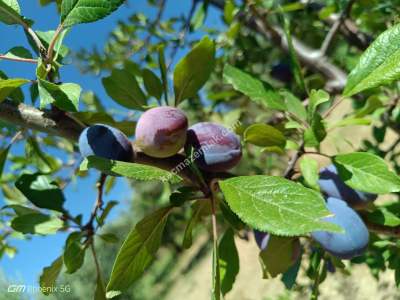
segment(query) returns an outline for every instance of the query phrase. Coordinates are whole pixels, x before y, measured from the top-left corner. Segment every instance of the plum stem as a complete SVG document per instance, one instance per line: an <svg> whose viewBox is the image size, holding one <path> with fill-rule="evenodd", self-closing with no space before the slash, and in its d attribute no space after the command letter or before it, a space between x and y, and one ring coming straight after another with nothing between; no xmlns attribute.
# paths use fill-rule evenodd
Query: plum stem
<svg viewBox="0 0 400 300"><path fill-rule="evenodd" d="M94 244L94 240L93 237L90 241L90 247L95 265L97 274L98 281L101 286L101 290L104 292L105 292L105 288L104 279L101 270L100 265L95 248Z"/></svg>
<svg viewBox="0 0 400 300"><path fill-rule="evenodd" d="M285 178L289 179L293 175L295 166L300 157L304 154L305 150L304 149L304 143L303 141L299 148L299 150L295 152L295 153L292 157L288 163L288 165L283 175Z"/></svg>
<svg viewBox="0 0 400 300"><path fill-rule="evenodd" d="M88 222L85 226L85 228L89 229L93 229L93 224L94 220L96 217L99 210L102 209L103 203L103 192L105 181L107 177L107 175L103 173L102 173L96 185L98 192L95 204Z"/></svg>
<svg viewBox="0 0 400 300"><path fill-rule="evenodd" d="M314 283L312 291L312 294L310 298L312 300L318 300L319 296L319 292L320 276L323 270L323 268L321 267L323 264L322 258L319 262L316 272L315 276Z"/></svg>

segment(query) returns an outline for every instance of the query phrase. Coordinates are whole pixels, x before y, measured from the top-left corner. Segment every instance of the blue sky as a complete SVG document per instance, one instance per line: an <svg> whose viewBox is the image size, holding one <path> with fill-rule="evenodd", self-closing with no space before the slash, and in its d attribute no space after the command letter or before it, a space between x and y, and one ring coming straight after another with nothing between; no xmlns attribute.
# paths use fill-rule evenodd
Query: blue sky
<svg viewBox="0 0 400 300"><path fill-rule="evenodd" d="M5 256L0 262L1 269L10 280L17 279L28 284L36 286L38 277L43 267L48 265L60 255L66 237L65 233L42 237L35 237L29 241L13 240L12 244L18 248L19 252L12 260ZM82 48L89 49L95 45L101 50L106 41L108 33L113 29L119 19L125 20L134 12L141 12L150 17L155 15L156 11L148 7L145 0L136 0L130 2L129 6L123 6L114 14L96 23L80 25L73 28L64 41L67 46L76 51ZM86 218L92 207L95 196L95 183L98 175L93 172L88 177L68 186L65 191L67 201L65 206L74 214L83 213ZM35 20L34 29L43 31L54 30L57 26L59 21L55 5L50 5L46 7L39 7L39 0L19 0L22 10L22 15ZM78 69L71 64L62 68L61 77L63 82L75 82L81 85L84 90L94 90L107 108L120 108L106 94L102 86L100 77L80 74ZM25 36L21 28L17 26L7 26L0 23L0 53L4 53L11 48L17 46L23 46L29 49L29 46L25 40ZM14 62L0 61L0 70L5 71L10 78L17 77L34 79L35 65ZM115 217L131 196L128 183L123 179L119 178L113 190L104 200L117 200L123 203L114 212L111 217ZM169 0L165 14L166 16L186 14L190 7L191 1ZM222 26L219 15L215 11L211 10L208 16L206 24L213 26ZM18 145L12 149L14 154L22 153L23 145ZM177 56L177 60L183 55L185 51L180 51ZM0 207L5 203L0 194ZM25 101L30 102L28 94Z"/></svg>

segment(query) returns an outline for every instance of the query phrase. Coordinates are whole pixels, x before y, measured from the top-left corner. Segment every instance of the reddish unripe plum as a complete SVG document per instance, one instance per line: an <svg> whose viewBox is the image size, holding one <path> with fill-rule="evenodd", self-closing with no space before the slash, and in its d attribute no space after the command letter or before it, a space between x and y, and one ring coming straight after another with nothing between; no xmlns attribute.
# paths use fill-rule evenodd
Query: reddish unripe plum
<svg viewBox="0 0 400 300"><path fill-rule="evenodd" d="M79 138L79 149L82 156L86 157L94 155L109 159L129 162L133 160L133 150L132 145L126 136L119 130L110 126L102 124L95 124L83 130Z"/></svg>
<svg viewBox="0 0 400 300"><path fill-rule="evenodd" d="M348 206L346 202L340 199L329 197L326 204L329 211L335 215L324 218L324 221L339 225L344 231L344 233L336 233L324 231L316 231L310 234L314 240L321 244L324 249L335 256L344 259L350 259L356 256L362 255L368 246L369 238L369 233L367 228L363 221L353 209Z"/></svg>
<svg viewBox="0 0 400 300"><path fill-rule="evenodd" d="M334 164L332 164L324 168L320 172L320 178L318 183L320 187L322 193L329 197L333 197L337 198L342 199L351 205L364 204L377 198L377 195L358 191L353 189L344 183L342 179L339 177L338 172Z"/></svg>
<svg viewBox="0 0 400 300"><path fill-rule="evenodd" d="M193 147L195 151L194 156L196 162L200 169L211 172L219 172L226 171L236 166L242 157L242 153L240 141L237 135L221 125L209 122L201 122L190 127L187 133L187 140L186 147Z"/></svg>
<svg viewBox="0 0 400 300"><path fill-rule="evenodd" d="M153 157L162 158L168 157L178 153L181 148L185 145L186 137L186 133L188 126L188 122L187 118L183 112L177 108L165 106L153 108L143 113L139 119L136 128L136 145L146 154Z"/></svg>

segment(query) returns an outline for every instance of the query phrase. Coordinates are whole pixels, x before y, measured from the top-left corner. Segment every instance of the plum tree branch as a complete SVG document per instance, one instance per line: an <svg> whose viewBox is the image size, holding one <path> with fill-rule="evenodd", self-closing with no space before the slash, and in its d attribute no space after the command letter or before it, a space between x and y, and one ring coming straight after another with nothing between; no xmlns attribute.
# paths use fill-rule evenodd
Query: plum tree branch
<svg viewBox="0 0 400 300"><path fill-rule="evenodd" d="M347 74L342 69L331 63L325 55L320 55L320 50L310 48L298 39L292 36L293 48L301 63L314 70L324 75L328 80L326 88L330 91L340 92L345 86L347 79ZM283 51L287 52L290 50L286 40L284 30L281 28L276 26L272 27L266 21L265 17L261 15L259 11L251 5L251 16L242 16L245 26L257 32L267 39L272 39ZM225 0L210 0L209 3L220 9L224 8Z"/></svg>
<svg viewBox="0 0 400 300"><path fill-rule="evenodd" d="M0 60L8 60L12 61L21 62L37 64L38 61L35 59L23 58L15 57L11 57L4 55L0 55Z"/></svg>
<svg viewBox="0 0 400 300"><path fill-rule="evenodd" d="M326 89L332 92L339 92L343 90L347 80L347 74L340 68L330 62L327 56L321 54L320 50L311 48L295 37L292 37L293 48L300 62L310 68L322 74L327 78ZM289 46L283 29L277 26L272 26L266 21L266 17L262 14L254 4L250 4L250 17L245 15L245 24L249 27L268 39L272 39L284 52L289 52Z"/></svg>
<svg viewBox="0 0 400 300"><path fill-rule="evenodd" d="M325 38L325 39L322 44L320 50L321 55L325 55L326 54L328 49L336 34L339 30L344 21L348 18L351 12L353 6L355 2L355 0L349 0L345 8L338 18L333 23L331 28Z"/></svg>
<svg viewBox="0 0 400 300"><path fill-rule="evenodd" d="M15 125L48 133L49 134L65 138L76 141L78 138L80 133L84 128L66 114L47 110L42 111L36 108L26 105L22 103L18 104L8 100L4 100L0 105L0 119L4 121Z"/></svg>

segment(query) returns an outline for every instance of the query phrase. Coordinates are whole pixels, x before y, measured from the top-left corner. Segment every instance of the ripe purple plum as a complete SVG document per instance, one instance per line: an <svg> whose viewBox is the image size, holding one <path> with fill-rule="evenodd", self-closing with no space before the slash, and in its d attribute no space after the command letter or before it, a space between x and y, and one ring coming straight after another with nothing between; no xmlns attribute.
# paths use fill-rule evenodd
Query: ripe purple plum
<svg viewBox="0 0 400 300"><path fill-rule="evenodd" d="M365 204L366 203L375 200L378 195L358 191L353 189L344 183L339 176L335 165L332 164L324 168L320 172L320 178L318 182L322 193L329 197L333 197L345 200L345 201L351 205Z"/></svg>
<svg viewBox="0 0 400 300"><path fill-rule="evenodd" d="M79 149L82 156L86 157L94 155L109 159L129 162L133 160L134 156L133 148L131 143L125 135L125 134L117 129L107 125L101 124L95 124L83 130L79 138Z"/></svg>
<svg viewBox="0 0 400 300"><path fill-rule="evenodd" d="M324 221L336 224L343 228L345 232L343 233L336 233L324 231L316 231L311 234L312 238L320 244L325 250L333 255L342 259L349 259L363 254L368 246L369 240L369 233L367 227L357 213L342 200L334 197L328 197L326 203L327 209L335 215L324 218Z"/></svg>
<svg viewBox="0 0 400 300"><path fill-rule="evenodd" d="M163 158L175 155L185 145L186 139L186 133L188 126L188 121L186 116L179 108L165 106L150 109L143 113L137 122L136 131L136 145L147 155L158 158Z"/></svg>
<svg viewBox="0 0 400 300"><path fill-rule="evenodd" d="M187 133L187 138L186 147L193 147L195 151L194 157L199 168L205 171L212 172L221 172L229 170L238 164L242 156L242 153L240 141L237 135L228 129L218 124L207 122L201 122L190 127Z"/></svg>

